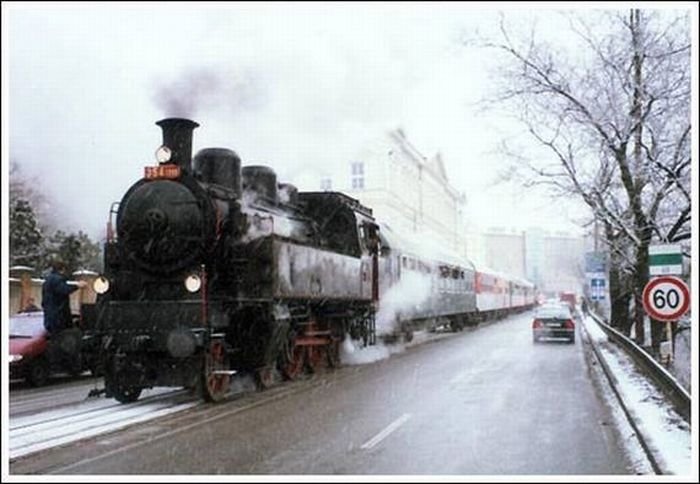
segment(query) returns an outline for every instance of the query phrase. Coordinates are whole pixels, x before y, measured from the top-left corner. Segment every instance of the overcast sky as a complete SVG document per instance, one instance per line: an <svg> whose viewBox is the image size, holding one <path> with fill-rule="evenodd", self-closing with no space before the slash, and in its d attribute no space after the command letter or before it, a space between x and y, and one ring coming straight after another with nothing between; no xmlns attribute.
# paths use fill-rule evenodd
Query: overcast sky
<svg viewBox="0 0 700 484"><path fill-rule="evenodd" d="M101 238L111 202L119 200L127 188L140 177L161 141L161 132L154 122L167 116L189 116L202 125L195 132L194 147L220 146L232 148L248 163L270 164L284 181L305 164L320 165L330 160L348 160L372 138L400 126L414 145L428 157L440 150L451 185L467 195L467 215L476 226L526 227L535 224L550 229L575 230L570 221L584 212L512 186L494 186L493 180L508 161L492 152L508 131L501 121L479 111L475 105L489 92L490 53L458 43L462 33L490 33L498 24L498 11L476 9L474 4L420 4L416 3L360 4L139 4L133 3L4 5L3 10L3 77L9 73L9 157L20 165L25 175L38 177L52 199L60 201L66 223ZM539 26L558 36L551 12L524 10L501 6L509 21L525 23L535 17L546 19Z"/></svg>

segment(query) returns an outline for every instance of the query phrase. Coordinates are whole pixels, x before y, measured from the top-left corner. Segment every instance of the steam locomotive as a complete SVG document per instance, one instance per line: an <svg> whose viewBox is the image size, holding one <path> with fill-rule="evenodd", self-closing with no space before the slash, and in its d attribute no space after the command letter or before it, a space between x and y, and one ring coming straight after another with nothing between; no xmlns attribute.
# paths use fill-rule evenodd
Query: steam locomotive
<svg viewBox="0 0 700 484"><path fill-rule="evenodd" d="M378 334L401 335L409 340L414 330L442 321L457 329L489 316L527 308L534 302L534 287L528 282L478 269L469 262L450 255L436 256L395 235L388 225L375 220L371 209L340 192L299 192L292 184L278 183L275 171L264 165L243 166L236 152L223 148L203 148L192 159L192 134L198 124L188 119L168 118L156 123L163 131L163 144L156 152L157 165L145 167L144 176L128 189L118 206L112 206L104 253L105 271L93 284L98 297L92 312L107 396L125 403L137 400L143 389L155 386L183 386L199 392L206 401L221 401L228 393L232 374L242 372L254 374L260 387L269 386L279 374L293 380L305 372L338 365L340 345L345 338L375 345ZM417 292L410 305L398 304L394 296L408 290ZM490 291L501 297L497 302L486 298Z"/></svg>

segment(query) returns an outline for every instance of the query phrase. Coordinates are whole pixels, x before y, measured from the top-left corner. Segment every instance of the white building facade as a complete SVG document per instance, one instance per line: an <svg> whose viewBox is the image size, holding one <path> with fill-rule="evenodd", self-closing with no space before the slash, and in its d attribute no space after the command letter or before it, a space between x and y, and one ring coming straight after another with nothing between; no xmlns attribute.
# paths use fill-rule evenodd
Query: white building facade
<svg viewBox="0 0 700 484"><path fill-rule="evenodd" d="M352 159L320 169L307 169L292 182L301 190L328 190L344 192L372 209L375 216L379 221L386 223L396 232L407 237L418 237L434 246L467 258L467 240L464 229L463 216L466 197L449 184L440 153L428 159L410 143L401 129L396 129L372 141Z"/></svg>
<svg viewBox="0 0 700 484"><path fill-rule="evenodd" d="M584 265L585 243L584 238L561 232L554 233L535 228L524 231L497 229L491 229L483 234L484 258L486 265L496 270L526 278L536 284L540 291L553 295L563 292L571 292L581 294L584 281Z"/></svg>

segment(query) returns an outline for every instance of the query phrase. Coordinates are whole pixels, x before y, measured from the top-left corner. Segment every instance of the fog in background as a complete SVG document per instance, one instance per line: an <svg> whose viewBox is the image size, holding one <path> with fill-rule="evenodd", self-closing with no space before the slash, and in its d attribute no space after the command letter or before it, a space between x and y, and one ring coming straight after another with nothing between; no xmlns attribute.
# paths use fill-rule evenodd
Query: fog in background
<svg viewBox="0 0 700 484"><path fill-rule="evenodd" d="M490 85L491 52L460 42L476 34L493 34L498 27L498 11L479 9L477 4L392 3L386 4L137 4L133 3L16 5L3 4L3 74L8 82L4 155L21 166L21 172L43 186L67 228L82 230L101 241L111 202L120 200L126 189L143 175L143 167L154 163L154 153L163 138L154 122L168 116L187 116L201 124L194 134L194 151L212 145L234 149L246 164L268 164L278 172L279 181L289 180L301 167L326 165L331 160L350 160L370 141L388 130L402 127L410 142L428 158L440 150L451 185L467 195L466 217L477 227L502 226L522 229L534 224L548 229L577 231L571 221L586 213L581 207L553 201L519 187L494 183L507 160L495 151L501 140L517 133L506 121L478 108ZM539 18L545 35L562 35L553 29L555 12L514 9L515 5L499 5L508 20L526 27L533 18Z"/></svg>

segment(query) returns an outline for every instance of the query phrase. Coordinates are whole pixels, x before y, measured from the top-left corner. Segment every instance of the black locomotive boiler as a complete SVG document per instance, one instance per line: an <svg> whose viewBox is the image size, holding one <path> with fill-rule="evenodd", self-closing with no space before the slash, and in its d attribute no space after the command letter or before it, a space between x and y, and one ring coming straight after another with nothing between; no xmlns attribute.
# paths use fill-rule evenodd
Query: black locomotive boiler
<svg viewBox="0 0 700 484"><path fill-rule="evenodd" d="M131 186L111 215L105 250L105 272L94 284L98 293L95 324L107 394L124 403L136 400L144 388L159 386L182 386L199 390L206 400L219 401L227 394L233 372L252 372L263 387L270 384L278 372L292 380L305 370L338 363L339 343L347 333L369 345L376 339L374 317L378 294L379 235L372 211L346 195L335 192L298 192L293 185L278 183L275 172L267 166L244 166L235 152L222 148L201 149L192 159L192 134L198 124L188 119L170 118L156 122L163 130L163 144L156 152L157 164L145 167L144 177ZM116 229L112 229L112 216L116 213Z"/></svg>

